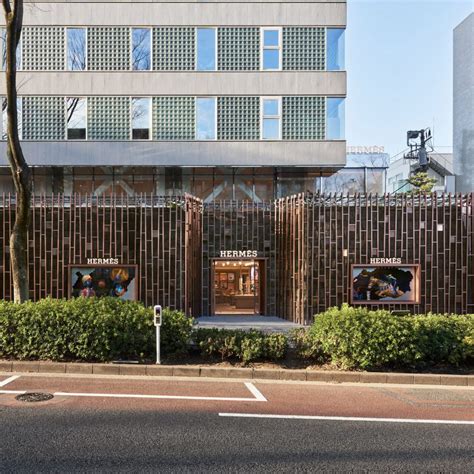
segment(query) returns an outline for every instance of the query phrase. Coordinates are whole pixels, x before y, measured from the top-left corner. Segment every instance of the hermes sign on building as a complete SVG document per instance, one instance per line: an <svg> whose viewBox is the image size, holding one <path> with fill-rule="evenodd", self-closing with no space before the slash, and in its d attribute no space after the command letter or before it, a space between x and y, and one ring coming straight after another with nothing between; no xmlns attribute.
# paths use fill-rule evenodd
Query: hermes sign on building
<svg viewBox="0 0 474 474"><path fill-rule="evenodd" d="M255 258L258 256L258 252L255 250L221 250L220 253L220 258Z"/></svg>

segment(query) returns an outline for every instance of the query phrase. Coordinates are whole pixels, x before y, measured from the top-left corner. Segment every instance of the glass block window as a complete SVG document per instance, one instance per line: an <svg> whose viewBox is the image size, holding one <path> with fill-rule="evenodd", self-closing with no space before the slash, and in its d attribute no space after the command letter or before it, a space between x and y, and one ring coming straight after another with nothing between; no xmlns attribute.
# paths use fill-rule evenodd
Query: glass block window
<svg viewBox="0 0 474 474"><path fill-rule="evenodd" d="M87 123L88 127L87 134L89 140L128 140L130 137L130 101L128 97L89 97L87 103Z"/></svg>
<svg viewBox="0 0 474 474"><path fill-rule="evenodd" d="M223 28L218 28L218 70L231 70L235 71L242 70L259 70L260 66L260 29L251 27L227 27Z"/></svg>
<svg viewBox="0 0 474 474"><path fill-rule="evenodd" d="M217 117L218 115L217 136L218 140L259 140L260 116L260 97L218 97L218 108Z"/></svg>
<svg viewBox="0 0 474 474"><path fill-rule="evenodd" d="M160 140L195 140L195 101L194 97L153 97L153 109L152 113L153 117L153 139Z"/></svg>
<svg viewBox="0 0 474 474"><path fill-rule="evenodd" d="M283 70L325 70L326 37L325 28L315 27L288 27L283 29Z"/></svg>
<svg viewBox="0 0 474 474"><path fill-rule="evenodd" d="M65 136L65 120L64 97L23 97L23 127L22 138L26 140L64 140Z"/></svg>
<svg viewBox="0 0 474 474"><path fill-rule="evenodd" d="M189 27L159 27L153 29L153 70L175 71L184 70L195 70L195 28Z"/></svg>
<svg viewBox="0 0 474 474"><path fill-rule="evenodd" d="M24 27L22 34L23 49L22 60L22 70L65 70L65 29L61 27Z"/></svg>
<svg viewBox="0 0 474 474"><path fill-rule="evenodd" d="M89 70L98 70L102 71L113 70L126 70L130 69L130 29L126 27L89 27L87 34L87 61Z"/></svg>
<svg viewBox="0 0 474 474"><path fill-rule="evenodd" d="M283 97L282 109L283 113L282 136L284 140L325 140L326 118L326 101L325 97L306 96L301 97Z"/></svg>

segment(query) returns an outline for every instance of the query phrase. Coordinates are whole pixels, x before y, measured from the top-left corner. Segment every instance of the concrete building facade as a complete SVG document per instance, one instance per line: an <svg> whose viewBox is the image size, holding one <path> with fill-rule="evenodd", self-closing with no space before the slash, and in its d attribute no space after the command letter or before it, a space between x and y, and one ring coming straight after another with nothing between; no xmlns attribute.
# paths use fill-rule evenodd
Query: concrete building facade
<svg viewBox="0 0 474 474"><path fill-rule="evenodd" d="M458 192L470 192L474 190L474 13L472 13L454 29L454 69L453 74L454 98L453 103L454 107L453 114L454 119L453 128L454 160L456 179L456 187Z"/></svg>
<svg viewBox="0 0 474 474"><path fill-rule="evenodd" d="M270 199L293 192L317 191L315 178L330 175L345 165L344 108L346 93L346 74L344 66L344 35L346 24L346 2L325 0L296 1L291 0L236 2L231 0L206 2L144 1L79 2L58 0L26 3L18 74L21 135L25 156L34 169L35 192L125 193L129 195L142 192L164 195L187 191L203 199ZM7 166L4 139L0 146L0 166ZM8 170L3 167L2 188L8 190ZM0 75L0 88L5 90L5 78Z"/></svg>

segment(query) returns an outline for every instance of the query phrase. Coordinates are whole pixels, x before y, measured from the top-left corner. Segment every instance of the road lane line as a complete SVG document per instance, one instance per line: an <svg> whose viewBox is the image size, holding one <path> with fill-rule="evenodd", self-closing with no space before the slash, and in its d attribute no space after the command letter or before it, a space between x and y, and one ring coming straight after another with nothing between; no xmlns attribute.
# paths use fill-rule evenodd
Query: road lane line
<svg viewBox="0 0 474 474"><path fill-rule="evenodd" d="M155 399L163 399L186 400L216 401L248 402L267 401L256 398L243 398L221 397L190 396L157 395L128 394L93 393L84 393L62 392L55 392L54 396L86 397L92 397L123 398Z"/></svg>
<svg viewBox="0 0 474 474"><path fill-rule="evenodd" d="M265 414L239 413L219 413L220 417L254 418L271 419L283 419L306 420L337 421L349 421L370 422L393 423L414 423L437 424L473 425L474 425L474 421L454 420L435 420L423 419L383 418L361 417L326 416L287 415Z"/></svg>
<svg viewBox="0 0 474 474"><path fill-rule="evenodd" d="M267 402L267 400L263 395L256 387L253 383L247 382L246 381L245 385L254 396L255 396L256 400L261 401Z"/></svg>
<svg viewBox="0 0 474 474"><path fill-rule="evenodd" d="M1 382L0 383L0 387L3 387L12 382L20 377L20 375L15 375L6 379Z"/></svg>

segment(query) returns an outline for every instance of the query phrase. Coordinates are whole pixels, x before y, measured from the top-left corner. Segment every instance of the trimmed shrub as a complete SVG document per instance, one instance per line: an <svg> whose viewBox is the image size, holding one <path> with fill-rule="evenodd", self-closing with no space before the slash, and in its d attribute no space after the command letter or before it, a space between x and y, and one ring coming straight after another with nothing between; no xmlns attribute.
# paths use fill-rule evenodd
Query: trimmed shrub
<svg viewBox="0 0 474 474"><path fill-rule="evenodd" d="M459 316L453 315L395 316L385 309L372 311L366 308L343 305L340 309L336 307L315 316L315 321L307 334L312 343L306 342L303 348L308 347L307 352L311 353L311 347L321 347L323 354L333 363L343 368L375 369L385 366L420 366L446 363L456 365L468 360L473 354L472 339L474 335L474 315Z"/></svg>
<svg viewBox="0 0 474 474"><path fill-rule="evenodd" d="M142 359L154 357L155 349L155 334L152 310L144 307L141 303L106 297L102 298L44 299L39 301L19 304L0 300L0 357L13 357L19 359L106 361L118 359ZM162 354L167 355L181 351L187 346L193 322L182 313L165 309L163 313L162 340Z"/></svg>
<svg viewBox="0 0 474 474"><path fill-rule="evenodd" d="M286 336L282 334L268 334L258 331L226 330L227 329L201 329L194 331L193 339L200 349L202 355L209 356L219 356L222 360L231 359L235 359L240 360L246 364L252 361L264 359L277 360L284 358L286 354L288 344L288 340Z"/></svg>

